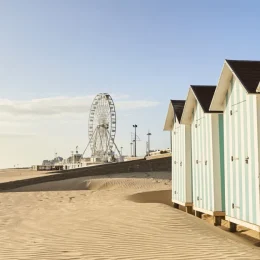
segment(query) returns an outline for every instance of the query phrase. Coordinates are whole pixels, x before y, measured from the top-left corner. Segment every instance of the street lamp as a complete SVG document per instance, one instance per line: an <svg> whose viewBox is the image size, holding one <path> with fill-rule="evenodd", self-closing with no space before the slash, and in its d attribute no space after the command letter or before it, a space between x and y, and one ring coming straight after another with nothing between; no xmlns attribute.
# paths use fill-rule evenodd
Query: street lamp
<svg viewBox="0 0 260 260"><path fill-rule="evenodd" d="M122 153L123 147L121 145L121 156L124 154Z"/></svg>
<svg viewBox="0 0 260 260"><path fill-rule="evenodd" d="M137 126L135 123L133 126L135 129L135 134L134 145L135 143L134 148L134 157L136 157L136 130Z"/></svg>
<svg viewBox="0 0 260 260"><path fill-rule="evenodd" d="M151 134L149 130L148 131L147 135L148 137L148 141L147 145L148 155L150 151L150 138Z"/></svg>

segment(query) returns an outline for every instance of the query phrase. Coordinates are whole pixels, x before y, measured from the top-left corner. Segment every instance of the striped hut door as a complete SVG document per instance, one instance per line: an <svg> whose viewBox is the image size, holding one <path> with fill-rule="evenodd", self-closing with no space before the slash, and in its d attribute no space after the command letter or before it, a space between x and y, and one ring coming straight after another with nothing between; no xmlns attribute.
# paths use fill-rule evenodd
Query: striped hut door
<svg viewBox="0 0 260 260"><path fill-rule="evenodd" d="M194 127L195 127L195 136L197 145L196 146L196 159L195 157L196 163L196 187L197 191L196 200L197 207L202 208L203 192L203 181L202 183L203 175L202 163L203 151L203 125L203 118L201 115L201 113L198 113L198 118L196 119Z"/></svg>
<svg viewBox="0 0 260 260"><path fill-rule="evenodd" d="M178 127L175 126L173 133L173 138L174 142L173 143L173 158L172 156L173 164L172 181L173 185L173 189L172 194L173 192L173 198L176 200L178 200L179 196L178 197L179 189L179 162L178 164L179 158L179 131Z"/></svg>
<svg viewBox="0 0 260 260"><path fill-rule="evenodd" d="M199 185L200 183L199 190L199 207L201 208L205 208L204 202L205 198L204 189L205 191L204 182L204 174L205 176L204 169L204 160L205 152L204 154L205 135L205 118L203 114L202 113L202 109L198 119L196 121L197 132L198 130L197 137L199 142L198 145L198 159L197 163L198 167L198 175L197 177Z"/></svg>
<svg viewBox="0 0 260 260"><path fill-rule="evenodd" d="M200 199L199 192L200 183L198 181L198 157L197 153L198 155L197 149L198 151L197 129L197 125L195 120L194 122L191 129L192 133L192 173L193 191L194 205L195 207L199 207L200 203L199 204Z"/></svg>
<svg viewBox="0 0 260 260"><path fill-rule="evenodd" d="M232 171L231 173L231 180L232 190L230 198L231 200L231 212L232 216L239 219L243 219L242 190L244 176L243 176L245 172L244 169L249 162L249 159L247 153L247 146L244 133L243 133L247 127L243 122L244 118L244 109L246 105L246 100L240 99L239 96L239 90L238 93L234 93L234 98L229 111L232 139L230 146L231 153L230 162Z"/></svg>

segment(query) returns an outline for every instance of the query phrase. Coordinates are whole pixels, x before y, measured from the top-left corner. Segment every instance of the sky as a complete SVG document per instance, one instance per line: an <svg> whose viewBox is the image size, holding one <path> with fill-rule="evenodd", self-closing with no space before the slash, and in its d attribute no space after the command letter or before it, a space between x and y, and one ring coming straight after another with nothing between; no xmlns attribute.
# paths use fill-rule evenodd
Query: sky
<svg viewBox="0 0 260 260"><path fill-rule="evenodd" d="M170 99L186 99L190 84L217 84L225 59L247 59L260 60L259 41L260 43L259 1L220 0L216 1L158 0L50 0L0 0L0 168L19 166L23 167L41 163L43 159L52 159L56 153L64 158L68 157L77 145L82 153L88 142L88 114L93 99L97 93L109 93L114 100L117 114L117 131L115 140L118 147L123 147L123 154L130 154L131 132L135 131L132 124L137 124L137 134L141 140L137 142L137 156L145 153L148 129L151 131L151 149L164 149L170 147L170 134L163 129Z"/></svg>

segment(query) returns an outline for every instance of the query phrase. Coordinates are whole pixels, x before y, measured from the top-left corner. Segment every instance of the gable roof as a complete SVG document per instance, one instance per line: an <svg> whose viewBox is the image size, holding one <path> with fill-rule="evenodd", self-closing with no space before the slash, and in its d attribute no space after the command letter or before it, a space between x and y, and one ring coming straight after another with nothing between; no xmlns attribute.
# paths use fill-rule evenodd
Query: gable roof
<svg viewBox="0 0 260 260"><path fill-rule="evenodd" d="M183 111L181 119L181 123L184 124L191 124L193 116L192 115L193 110L196 105L196 102L198 102L202 108L205 114L206 113L222 113L222 111L210 111L209 109L216 87L217 86L207 85L191 85L188 94Z"/></svg>
<svg viewBox="0 0 260 260"><path fill-rule="evenodd" d="M170 100L170 105L169 103L168 111L165 122L164 129L165 130L172 130L172 129L174 125L174 116L176 116L177 120L180 122L184 106L185 102L185 100Z"/></svg>
<svg viewBox="0 0 260 260"><path fill-rule="evenodd" d="M260 81L260 61L239 60L230 60L226 59L225 61L226 61L239 80L242 84L248 93L256 93L256 90L258 85Z"/></svg>
<svg viewBox="0 0 260 260"><path fill-rule="evenodd" d="M195 95L203 110L206 113L212 112L213 111L209 111L210 104L216 88L216 86L210 85L205 86L197 85L191 85L191 87Z"/></svg>
<svg viewBox="0 0 260 260"><path fill-rule="evenodd" d="M171 100L171 103L173 107L175 114L179 122L180 122L182 114L184 108L185 100Z"/></svg>
<svg viewBox="0 0 260 260"><path fill-rule="evenodd" d="M260 81L260 61L238 60L225 60L218 83L217 87L214 94L210 107L210 111L213 110L224 110L224 103L227 92L230 86L230 81L233 75L239 80L246 91L250 94L258 94L258 85Z"/></svg>

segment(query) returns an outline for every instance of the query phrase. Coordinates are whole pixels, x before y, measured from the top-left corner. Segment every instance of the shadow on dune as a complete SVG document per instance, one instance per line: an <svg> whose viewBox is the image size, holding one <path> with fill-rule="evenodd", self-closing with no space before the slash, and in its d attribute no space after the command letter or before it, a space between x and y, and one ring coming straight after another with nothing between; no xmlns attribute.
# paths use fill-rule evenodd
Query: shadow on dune
<svg viewBox="0 0 260 260"><path fill-rule="evenodd" d="M161 182L157 180L149 182L132 177L132 179L126 179L115 177L117 178L100 178L94 177L88 178L84 177L72 179L57 181L48 182L19 187L19 188L8 190L5 192L25 192L48 191L62 191L83 190L124 190L134 188L134 189L138 188L142 188L147 185L154 185L153 182ZM170 182L170 180L166 181L162 180L160 181L166 184ZM143 177L144 180L148 178Z"/></svg>
<svg viewBox="0 0 260 260"><path fill-rule="evenodd" d="M112 175L116 174L118 178L146 178L157 173L158 177L154 176L153 178L165 179L169 179L171 175L171 157L169 156L164 158L155 158L151 160L142 159L122 162L97 165L89 167L85 167L74 169L60 171L51 173L44 176L40 176L31 178L0 183L0 192L11 190L22 187L32 185L49 182L59 181L77 178L96 176L101 176L112 177ZM161 172L168 172L167 176L164 174L160 175Z"/></svg>
<svg viewBox="0 0 260 260"><path fill-rule="evenodd" d="M170 190L161 190L159 191L152 191L139 193L127 196L126 198L131 201L133 202L140 203L159 203L167 205L172 207L172 200L171 202L172 191Z"/></svg>

